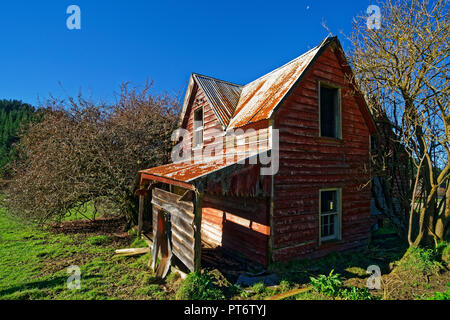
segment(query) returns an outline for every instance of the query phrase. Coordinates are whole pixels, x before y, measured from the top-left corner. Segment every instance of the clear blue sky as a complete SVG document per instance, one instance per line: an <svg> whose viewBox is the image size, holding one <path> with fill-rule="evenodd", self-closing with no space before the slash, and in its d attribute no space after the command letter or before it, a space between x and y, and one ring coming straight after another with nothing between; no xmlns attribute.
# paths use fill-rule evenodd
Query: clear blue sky
<svg viewBox="0 0 450 320"><path fill-rule="evenodd" d="M371 1L310 1L306 0L286 1L281 0L273 1L162 1L145 0L113 1L58 0L52 1L16 1L1 1L0 11L0 98L17 99L36 105L38 95L42 101L51 93L57 97L74 96L80 90L98 100L111 101L121 82L128 81L135 85L142 85L147 78L155 80L154 91L177 94L185 88L192 71L241 84L247 83L294 58L320 42L328 33L322 26L322 20L339 37L345 48L347 44L339 32L350 33L352 17L365 12ZM66 27L67 7L73 3L81 8L81 30L70 30Z"/></svg>

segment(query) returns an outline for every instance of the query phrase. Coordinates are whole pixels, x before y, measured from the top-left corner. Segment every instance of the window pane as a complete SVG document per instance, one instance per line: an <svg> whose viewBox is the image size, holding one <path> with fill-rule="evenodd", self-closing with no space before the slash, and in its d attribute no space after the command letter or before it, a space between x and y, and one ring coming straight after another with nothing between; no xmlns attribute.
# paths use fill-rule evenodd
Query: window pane
<svg viewBox="0 0 450 320"><path fill-rule="evenodd" d="M194 132L194 145L196 146L202 143L203 139L203 131L201 130L199 130Z"/></svg>
<svg viewBox="0 0 450 320"><path fill-rule="evenodd" d="M337 205L337 191L335 190L333 191L322 191L321 194L321 211L322 213L331 212L335 212L338 210Z"/></svg>
<svg viewBox="0 0 450 320"><path fill-rule="evenodd" d="M198 108L200 109L195 110L194 117L194 122L198 123L198 126L202 126L203 124L203 117L202 108Z"/></svg>
<svg viewBox="0 0 450 320"><path fill-rule="evenodd" d="M203 112L202 108L200 108L194 111L194 146L200 145L203 141Z"/></svg>
<svg viewBox="0 0 450 320"><path fill-rule="evenodd" d="M338 105L338 89L324 87L320 86L320 108L321 136L328 137L333 137L337 138L337 127Z"/></svg>
<svg viewBox="0 0 450 320"><path fill-rule="evenodd" d="M339 236L340 224L340 190L324 190L320 192L320 208L321 238L325 241L335 239Z"/></svg>
<svg viewBox="0 0 450 320"><path fill-rule="evenodd" d="M331 215L330 217L329 215L330 220L329 227L329 235L333 235L335 234L334 229L335 231L334 224L335 215Z"/></svg>

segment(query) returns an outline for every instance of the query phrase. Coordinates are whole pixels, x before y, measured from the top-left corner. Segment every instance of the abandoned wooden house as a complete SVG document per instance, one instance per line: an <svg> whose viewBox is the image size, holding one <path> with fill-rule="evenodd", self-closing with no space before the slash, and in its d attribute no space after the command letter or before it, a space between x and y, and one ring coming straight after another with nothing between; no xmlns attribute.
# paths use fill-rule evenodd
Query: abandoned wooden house
<svg viewBox="0 0 450 320"><path fill-rule="evenodd" d="M180 120L179 142L174 149L175 160L169 164L140 171L140 225L142 230L142 214L145 196L150 200L152 216L150 233L165 259L175 256L191 271L200 269L202 244L217 247L264 266L271 262L287 261L291 259L318 257L331 252L358 248L367 244L370 232L370 203L369 164L370 136L377 131L363 96L352 81L352 73L337 37L327 37L321 44L279 68L244 86L197 74L191 75L183 105Z"/></svg>

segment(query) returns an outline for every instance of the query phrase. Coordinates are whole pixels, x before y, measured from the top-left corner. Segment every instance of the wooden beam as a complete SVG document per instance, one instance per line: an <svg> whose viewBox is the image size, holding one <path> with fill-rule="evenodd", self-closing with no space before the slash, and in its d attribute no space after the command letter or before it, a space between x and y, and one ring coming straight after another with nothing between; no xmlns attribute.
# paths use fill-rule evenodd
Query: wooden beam
<svg viewBox="0 0 450 320"><path fill-rule="evenodd" d="M265 298L265 300L281 300L291 296L306 292L311 290L312 289L311 285L310 287L303 288L291 290L287 292L278 294L270 297Z"/></svg>
<svg viewBox="0 0 450 320"><path fill-rule="evenodd" d="M186 182L171 179L164 177L154 175L150 174L142 173L141 176L141 182L145 180L149 180L162 182L164 183L182 187L190 190L194 190L195 189L193 185Z"/></svg>
<svg viewBox="0 0 450 320"><path fill-rule="evenodd" d="M198 192L198 190L195 194L194 213L195 213L194 222L194 271L201 271L201 249L202 245L201 240L201 228L202 214L203 192Z"/></svg>
<svg viewBox="0 0 450 320"><path fill-rule="evenodd" d="M143 254L150 252L150 248L148 247L144 248L135 248L119 249L115 250L115 256L129 256Z"/></svg>
<svg viewBox="0 0 450 320"><path fill-rule="evenodd" d="M139 207L138 226L138 237L140 237L142 232L143 226L143 217L144 205L144 201L145 193L143 193L139 195ZM144 189L145 187L146 186L142 185L140 186L140 190Z"/></svg>

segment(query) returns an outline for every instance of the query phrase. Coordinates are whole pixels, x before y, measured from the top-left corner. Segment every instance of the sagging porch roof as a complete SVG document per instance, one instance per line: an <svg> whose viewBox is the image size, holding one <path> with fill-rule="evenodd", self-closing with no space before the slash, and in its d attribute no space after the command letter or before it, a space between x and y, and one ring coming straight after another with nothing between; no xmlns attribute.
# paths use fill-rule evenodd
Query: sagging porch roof
<svg viewBox="0 0 450 320"><path fill-rule="evenodd" d="M208 157L201 159L192 159L168 164L139 171L141 175L141 180L152 180L183 187L190 190L194 190L193 182L198 179L212 173L223 169L241 162L245 163L248 159L257 155L256 151L255 153L229 154L222 154L218 156Z"/></svg>

